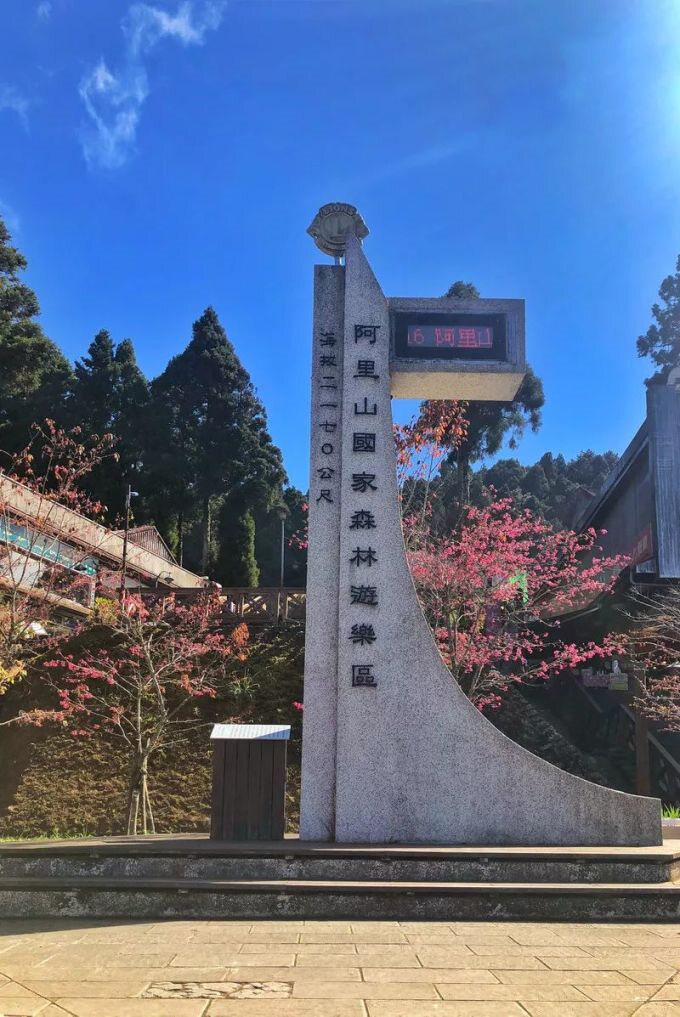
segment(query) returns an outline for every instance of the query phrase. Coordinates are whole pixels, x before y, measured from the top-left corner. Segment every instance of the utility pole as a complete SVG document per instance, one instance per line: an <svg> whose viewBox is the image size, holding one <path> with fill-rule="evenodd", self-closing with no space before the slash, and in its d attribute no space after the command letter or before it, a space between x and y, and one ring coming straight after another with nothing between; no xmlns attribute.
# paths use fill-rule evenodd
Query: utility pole
<svg viewBox="0 0 680 1017"><path fill-rule="evenodd" d="M281 516L281 535L280 558L280 585L282 589L284 585L285 565L285 517Z"/></svg>
<svg viewBox="0 0 680 1017"><path fill-rule="evenodd" d="M132 492L131 483L126 484L125 509L124 539L123 544L122 568L119 597L122 603L125 595L128 542L129 527L130 523L131 497L138 492Z"/></svg>

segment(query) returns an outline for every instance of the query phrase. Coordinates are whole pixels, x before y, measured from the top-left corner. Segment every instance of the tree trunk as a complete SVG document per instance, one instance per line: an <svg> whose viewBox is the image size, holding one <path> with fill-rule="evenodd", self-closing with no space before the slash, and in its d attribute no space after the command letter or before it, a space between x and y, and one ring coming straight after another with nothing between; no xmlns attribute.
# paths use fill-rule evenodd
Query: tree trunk
<svg viewBox="0 0 680 1017"><path fill-rule="evenodd" d="M137 836L139 832L140 810L141 805L141 834L155 833L155 822L152 809L148 783L148 756L144 755L135 759L131 774L128 801L128 814L127 833L131 836Z"/></svg>
<svg viewBox="0 0 680 1017"><path fill-rule="evenodd" d="M457 466L458 506L459 513L469 506L470 492L470 464L468 456L465 452L458 453Z"/></svg>
<svg viewBox="0 0 680 1017"><path fill-rule="evenodd" d="M208 575L211 538L211 512L210 497L204 499L203 504L203 513L202 520L203 540L201 562L201 570L203 575Z"/></svg>
<svg viewBox="0 0 680 1017"><path fill-rule="evenodd" d="M184 514L181 510L178 516L178 562L181 567L183 564L183 556L184 534Z"/></svg>

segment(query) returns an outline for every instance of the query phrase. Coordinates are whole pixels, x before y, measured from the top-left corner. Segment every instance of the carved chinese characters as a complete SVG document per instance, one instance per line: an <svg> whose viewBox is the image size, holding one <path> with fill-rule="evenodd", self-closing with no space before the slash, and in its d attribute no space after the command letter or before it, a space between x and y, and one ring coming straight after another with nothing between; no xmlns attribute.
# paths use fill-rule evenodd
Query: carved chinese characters
<svg viewBox="0 0 680 1017"><path fill-rule="evenodd" d="M344 314L344 269L325 265L315 267L315 294L312 342L311 415L308 535L307 620L305 639L306 680L303 765L304 835L311 840L330 838L334 827L335 751L337 719L338 623L342 455Z"/></svg>
<svg viewBox="0 0 680 1017"><path fill-rule="evenodd" d="M347 396L347 407L351 406L352 418L378 418L378 404L373 395L373 383L379 379L375 358L368 359L350 347L345 352L346 356L356 358L352 378L356 392ZM373 498L379 487L375 472L350 472L346 482L349 491L366 496L366 504L352 510L347 525L349 530L376 530L378 525ZM364 544L358 543L350 550L349 563L354 573L367 569L379 569L379 556L369 541ZM361 611L367 609L368 615L379 603L378 585L362 585L350 583L349 602ZM358 689L377 689L378 681L374 663L364 661L351 664L351 687ZM379 640L375 624L364 620L351 623L348 638L352 645L359 648L371 646ZM352 425L352 456L376 456L376 430L356 430ZM355 323L353 329L354 347L360 344L375 346L379 341L381 325L369 323ZM367 419L363 426L370 425Z"/></svg>

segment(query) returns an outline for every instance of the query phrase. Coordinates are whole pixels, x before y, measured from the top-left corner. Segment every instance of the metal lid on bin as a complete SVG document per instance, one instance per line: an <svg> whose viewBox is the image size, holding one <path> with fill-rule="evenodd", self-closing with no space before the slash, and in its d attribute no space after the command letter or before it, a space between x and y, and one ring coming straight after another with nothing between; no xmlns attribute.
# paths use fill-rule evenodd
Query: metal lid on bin
<svg viewBox="0 0 680 1017"><path fill-rule="evenodd" d="M289 740L291 729L290 725L227 724L215 724L212 730L211 739L220 740L240 739L259 740Z"/></svg>

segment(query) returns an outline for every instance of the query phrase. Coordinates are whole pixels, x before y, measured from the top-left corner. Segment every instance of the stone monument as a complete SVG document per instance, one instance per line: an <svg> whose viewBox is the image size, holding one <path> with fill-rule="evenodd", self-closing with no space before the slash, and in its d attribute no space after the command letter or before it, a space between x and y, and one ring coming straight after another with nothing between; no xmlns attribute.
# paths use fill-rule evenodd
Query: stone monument
<svg viewBox="0 0 680 1017"><path fill-rule="evenodd" d="M659 800L624 794L577 778L532 755L498 731L468 700L444 665L419 604L407 564L401 528L390 397L512 399L524 373L524 306L521 300L386 299L364 254L361 241L369 232L354 207L340 203L323 207L310 229L318 246L337 260L333 265L315 265L306 648L300 837L310 841L498 845L645 845L662 843Z"/></svg>

